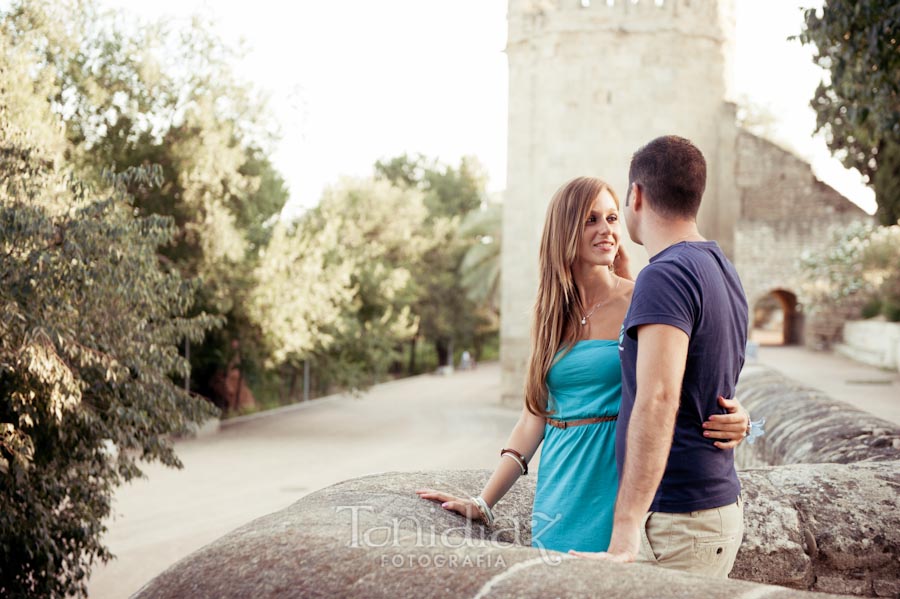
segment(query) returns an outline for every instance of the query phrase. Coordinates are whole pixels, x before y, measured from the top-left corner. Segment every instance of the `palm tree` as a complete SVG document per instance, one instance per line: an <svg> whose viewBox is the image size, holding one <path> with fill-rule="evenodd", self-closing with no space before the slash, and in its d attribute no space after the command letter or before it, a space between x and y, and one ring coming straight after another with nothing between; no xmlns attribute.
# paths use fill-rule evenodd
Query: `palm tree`
<svg viewBox="0 0 900 599"><path fill-rule="evenodd" d="M474 210L468 214L462 223L458 233L461 238L470 240L471 244L460 265L463 285L469 298L478 306L479 313L486 320L483 332L496 330L499 326L500 288L500 257L502 226L502 204L495 202L484 202L480 209Z"/></svg>

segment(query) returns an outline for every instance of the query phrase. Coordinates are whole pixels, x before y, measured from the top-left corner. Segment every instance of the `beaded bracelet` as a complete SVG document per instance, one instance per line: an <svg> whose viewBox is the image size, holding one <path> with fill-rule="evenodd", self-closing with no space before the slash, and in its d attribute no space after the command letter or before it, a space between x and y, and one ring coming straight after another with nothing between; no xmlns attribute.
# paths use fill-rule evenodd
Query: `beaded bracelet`
<svg viewBox="0 0 900 599"><path fill-rule="evenodd" d="M521 475L528 475L528 470L527 463L523 455L514 449L508 448L503 448L500 453L501 457L507 456L515 460L518 464L521 470Z"/></svg>

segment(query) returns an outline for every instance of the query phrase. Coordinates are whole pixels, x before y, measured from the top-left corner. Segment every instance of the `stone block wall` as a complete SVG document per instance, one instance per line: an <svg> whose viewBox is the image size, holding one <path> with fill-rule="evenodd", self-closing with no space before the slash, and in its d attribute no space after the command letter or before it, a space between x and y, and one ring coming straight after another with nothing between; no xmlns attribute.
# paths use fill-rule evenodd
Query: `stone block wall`
<svg viewBox="0 0 900 599"><path fill-rule="evenodd" d="M374 599L479 597L496 599L560 597L577 597L731 599L738 597L795 598L833 597L827 592L893 597L898 593L898 515L886 510L900 481L896 462L849 467L840 465L792 466L741 473L745 499L745 536L731 580L711 582L702 577L642 564L612 564L576 559L562 553L531 548L530 517L535 479L526 477L494 508L499 518L493 531L416 497L413 489L436 485L459 494L478 492L491 474L483 470L383 473L339 483L307 496L290 507L247 524L175 564L136 593L134 599L217 598L365 597ZM791 588L769 587L759 583L784 585Z"/></svg>
<svg viewBox="0 0 900 599"><path fill-rule="evenodd" d="M766 417L765 434L752 444L744 444L735 451L736 463L739 468L822 463L851 464L900 460L900 430L893 424L843 402L832 399L824 392L801 385L773 370L757 364L744 366L736 394L754 419Z"/></svg>
<svg viewBox="0 0 900 599"><path fill-rule="evenodd" d="M733 0L617 0L611 3L606 0L510 0L508 15L509 104L507 189L505 193L502 258L501 351L503 398L520 403L529 348L530 319L537 286L538 249L547 206L555 190L575 176L590 175L605 179L624 201L630 157L635 150L657 136L672 133L690 137L714 164L724 147L726 170L730 172L735 107L722 101L729 93L734 21ZM736 200L731 177L710 176L700 221L710 236L721 240L726 251L730 251ZM647 262L646 251L629 241L626 245L631 254L635 272Z"/></svg>
<svg viewBox="0 0 900 599"><path fill-rule="evenodd" d="M831 226L845 226L856 220L872 221L869 216L833 189L816 179L808 163L771 142L744 131L737 134L735 180L739 201L739 213L735 230L734 262L741 277L751 308L760 299L774 290L785 290L801 298L799 260L804 252L815 253L826 248L830 240ZM844 320L859 308L847 305L826 313L807 315L805 337L807 345L814 347L829 347L839 336Z"/></svg>
<svg viewBox="0 0 900 599"><path fill-rule="evenodd" d="M630 157L638 147L657 136L674 133L691 138L706 155L709 169L707 188L698 221L704 235L717 241L739 269L751 305L776 288L799 295L797 260L804 251L820 251L828 242L828 226L847 224L850 219L872 219L832 188L817 180L806 162L772 143L736 128L733 105L725 101L731 88L734 20L733 0L592 0L509 0L509 80L508 169L504 211L502 260L501 351L503 399L520 403L529 348L530 320L537 284L538 249L547 206L554 192L567 180L584 174L602 177L624 199ZM845 306L827 313L811 314L805 319L805 339L810 346L827 346L839 337L843 321L857 306ZM644 249L626 240L636 274L648 261Z"/></svg>
<svg viewBox="0 0 900 599"><path fill-rule="evenodd" d="M765 442L743 448L752 460L783 465L739 472L745 504L745 534L732 577L740 580L716 581L648 565L599 563L531 547L530 518L535 486L534 476L522 477L494 508L499 520L491 530L415 496L416 488L436 487L458 495L477 494L491 474L485 470L384 473L346 481L310 494L288 508L245 525L172 566L135 594L136 599L279 597L474 597L478 598L569 597L665 598L812 597L808 592L894 597L900 596L900 512L896 509L900 475L900 429L800 386L761 366L746 369L738 392L754 414L769 418Z"/></svg>

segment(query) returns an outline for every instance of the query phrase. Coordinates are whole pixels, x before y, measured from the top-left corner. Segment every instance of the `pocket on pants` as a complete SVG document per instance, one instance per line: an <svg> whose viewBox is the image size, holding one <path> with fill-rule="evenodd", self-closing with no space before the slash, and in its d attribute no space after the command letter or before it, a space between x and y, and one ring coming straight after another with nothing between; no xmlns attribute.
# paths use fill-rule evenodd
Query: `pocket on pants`
<svg viewBox="0 0 900 599"><path fill-rule="evenodd" d="M693 542L693 554L697 562L708 565L717 565L730 558L736 539L735 535L728 535L717 537L694 537Z"/></svg>
<svg viewBox="0 0 900 599"><path fill-rule="evenodd" d="M641 561L645 561L658 564L660 559L668 544L668 535L671 524L671 518L667 518L668 514L656 512L648 512L643 521L643 525L641 529L641 548L640 555Z"/></svg>

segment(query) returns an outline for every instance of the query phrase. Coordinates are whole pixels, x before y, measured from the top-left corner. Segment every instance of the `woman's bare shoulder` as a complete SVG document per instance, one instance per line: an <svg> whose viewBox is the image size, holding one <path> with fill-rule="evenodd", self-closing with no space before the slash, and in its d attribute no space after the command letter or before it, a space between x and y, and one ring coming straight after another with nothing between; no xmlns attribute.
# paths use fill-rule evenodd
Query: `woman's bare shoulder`
<svg viewBox="0 0 900 599"><path fill-rule="evenodd" d="M620 285L620 291L623 296L629 303L634 289L635 283L634 281L622 278Z"/></svg>

